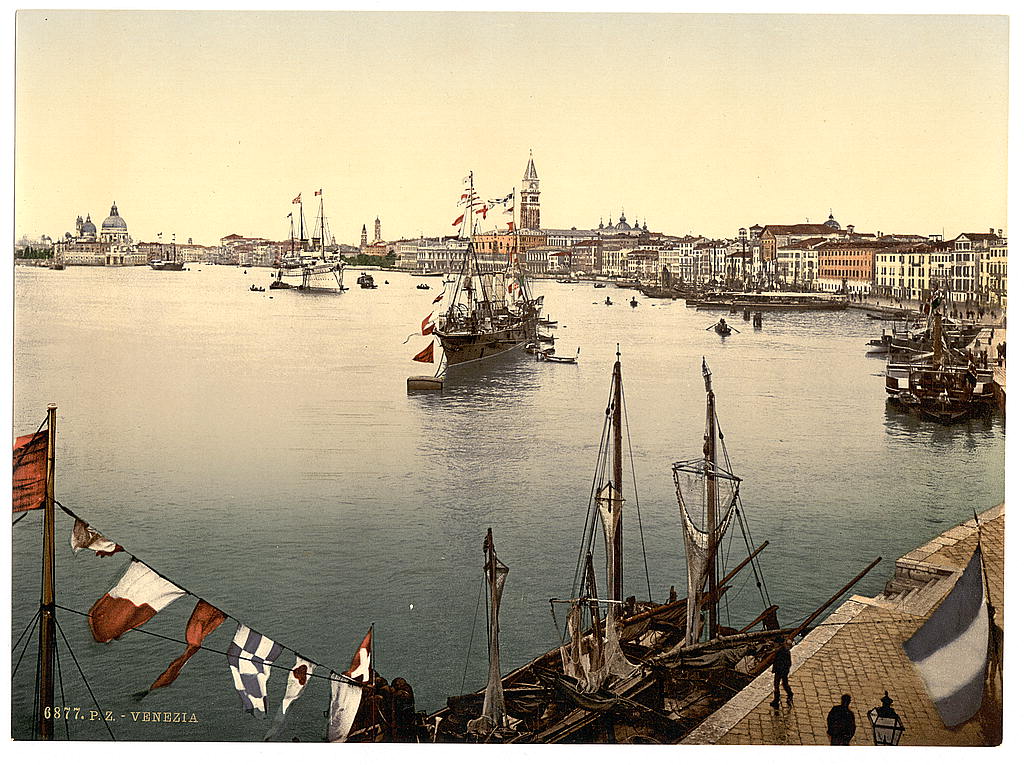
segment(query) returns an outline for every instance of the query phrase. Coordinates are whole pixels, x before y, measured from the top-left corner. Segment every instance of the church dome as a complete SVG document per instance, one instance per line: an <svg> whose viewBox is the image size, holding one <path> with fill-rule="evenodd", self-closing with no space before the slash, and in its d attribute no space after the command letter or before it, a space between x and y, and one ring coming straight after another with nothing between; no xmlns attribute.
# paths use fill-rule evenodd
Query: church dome
<svg viewBox="0 0 1024 765"><path fill-rule="evenodd" d="M95 235L97 232L95 225L91 220L91 218L88 214L81 227L81 231L82 235Z"/></svg>
<svg viewBox="0 0 1024 765"><path fill-rule="evenodd" d="M118 213L116 202L111 207L110 215L103 221L101 228L102 233L107 234L127 234L127 225L123 218Z"/></svg>
<svg viewBox="0 0 1024 765"><path fill-rule="evenodd" d="M630 227L627 221L623 211L620 215L619 221L615 227L616 230L625 231L629 231Z"/></svg>
<svg viewBox="0 0 1024 765"><path fill-rule="evenodd" d="M823 226L824 225L836 230L839 230L841 227L838 221L835 220L831 211L828 220L824 222Z"/></svg>

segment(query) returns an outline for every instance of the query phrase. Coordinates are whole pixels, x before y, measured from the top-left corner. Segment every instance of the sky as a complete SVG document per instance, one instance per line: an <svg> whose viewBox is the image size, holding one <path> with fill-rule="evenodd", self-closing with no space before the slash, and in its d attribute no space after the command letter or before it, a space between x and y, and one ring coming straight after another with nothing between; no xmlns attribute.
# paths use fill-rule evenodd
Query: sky
<svg viewBox="0 0 1024 765"><path fill-rule="evenodd" d="M380 217L384 239L451 234L463 178L471 169L483 196L501 196L520 184L531 150L541 183L541 224L546 227L592 227L621 213L664 233L734 236L741 225L823 222L830 214L861 231L933 234L1007 228L1008 17L1004 16L926 16L471 13L102 12L20 11L16 19L14 235L59 237L88 212L98 226L115 200L135 240L170 239L211 244L230 233L286 239L292 198L301 193L311 220L314 191L321 188L331 230L340 242L358 243L361 227Z"/></svg>

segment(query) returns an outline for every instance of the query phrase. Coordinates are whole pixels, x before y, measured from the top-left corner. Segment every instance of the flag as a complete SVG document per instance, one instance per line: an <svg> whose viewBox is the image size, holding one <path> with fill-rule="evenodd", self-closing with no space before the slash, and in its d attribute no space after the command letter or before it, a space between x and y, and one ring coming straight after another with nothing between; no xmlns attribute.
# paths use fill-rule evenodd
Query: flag
<svg viewBox="0 0 1024 765"><path fill-rule="evenodd" d="M46 501L48 431L41 431L37 433L16 438L13 450L13 512L21 512L36 509L42 506Z"/></svg>
<svg viewBox="0 0 1024 765"><path fill-rule="evenodd" d="M514 221L508 221L507 224L508 228L510 232L514 230Z"/></svg>
<svg viewBox="0 0 1024 765"><path fill-rule="evenodd" d="M425 349L414 356L413 360L418 362L429 363L433 363L434 359L433 350L433 342L425 348Z"/></svg>
<svg viewBox="0 0 1024 765"><path fill-rule="evenodd" d="M275 716L274 722L264 737L265 742L271 740L280 730L284 723L285 716L289 707L305 689L309 679L313 674L317 667L314 663L296 654L295 663L289 673L281 708Z"/></svg>
<svg viewBox="0 0 1024 765"><path fill-rule="evenodd" d="M181 670L189 659L200 650L203 640L219 627L226 619L225 614L205 601L200 599L197 603L187 623L185 634L187 646L184 652L170 664L166 670L154 681L149 690L154 690L168 685L176 680Z"/></svg>
<svg viewBox="0 0 1024 765"><path fill-rule="evenodd" d="M271 668L270 664L276 659L282 650L282 646L269 638L241 624L238 629L227 651L228 659L235 687L242 700L244 710L255 716L255 711L266 712L266 687Z"/></svg>
<svg viewBox="0 0 1024 765"><path fill-rule="evenodd" d="M290 219L293 217L292 213L290 212L286 217Z"/></svg>
<svg viewBox="0 0 1024 765"><path fill-rule="evenodd" d="M486 218L486 213L494 206L485 204L479 208L475 210L476 214L481 214L485 220Z"/></svg>
<svg viewBox="0 0 1024 765"><path fill-rule="evenodd" d="M372 650L372 626L361 643L354 656L349 669L344 677L331 672L331 700L328 716L328 729L327 736L328 742L344 742L347 738L359 707L363 689L361 685L347 682L345 677L365 683L369 683L371 678Z"/></svg>
<svg viewBox="0 0 1024 765"><path fill-rule="evenodd" d="M493 199L488 201L494 206L504 204L512 200L514 191L509 193L509 194L502 198Z"/></svg>
<svg viewBox="0 0 1024 765"><path fill-rule="evenodd" d="M185 593L174 584L164 579L140 561L133 559L119 582L93 605L88 614L88 621L93 638L98 642L105 643L123 636L127 631L145 624L158 612Z"/></svg>
<svg viewBox="0 0 1024 765"><path fill-rule="evenodd" d="M97 557L108 557L125 549L106 538L81 519L76 518L71 534L70 543L72 550L76 553L81 550L88 549L95 551Z"/></svg>
<svg viewBox="0 0 1024 765"><path fill-rule="evenodd" d="M439 302L443 299L445 292L441 292L431 303L435 304Z"/></svg>
<svg viewBox="0 0 1024 765"><path fill-rule="evenodd" d="M301 203L301 192L300 194L296 196L293 200L292 204L297 204Z"/></svg>
<svg viewBox="0 0 1024 765"><path fill-rule="evenodd" d="M944 724L951 729L973 717L981 706L988 663L989 620L982 569L980 544L954 587L926 622L903 645L904 651L920 675Z"/></svg>
<svg viewBox="0 0 1024 765"><path fill-rule="evenodd" d="M421 323L421 335L428 335L433 333L434 324L430 320L433 312L423 319Z"/></svg>
<svg viewBox="0 0 1024 765"><path fill-rule="evenodd" d="M322 195L322 188L314 192L314 196L318 196Z"/></svg>
<svg viewBox="0 0 1024 765"><path fill-rule="evenodd" d="M465 216L463 214L459 216L453 221L452 226L456 226L460 225L463 221Z"/></svg>

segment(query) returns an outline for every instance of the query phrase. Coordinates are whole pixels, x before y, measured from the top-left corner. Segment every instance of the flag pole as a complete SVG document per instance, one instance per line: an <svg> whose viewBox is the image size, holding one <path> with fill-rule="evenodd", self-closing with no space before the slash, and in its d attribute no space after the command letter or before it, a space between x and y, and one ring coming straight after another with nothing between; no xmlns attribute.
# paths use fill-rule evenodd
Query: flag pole
<svg viewBox="0 0 1024 765"><path fill-rule="evenodd" d="M54 500L56 404L50 403L47 408L48 429L46 467L46 489L43 524L42 571L42 585L40 606L38 695L39 701L38 736L43 740L53 740L53 718L51 713L54 702L54 662L56 645L55 638L54 604L55 600L54 535L55 518Z"/></svg>

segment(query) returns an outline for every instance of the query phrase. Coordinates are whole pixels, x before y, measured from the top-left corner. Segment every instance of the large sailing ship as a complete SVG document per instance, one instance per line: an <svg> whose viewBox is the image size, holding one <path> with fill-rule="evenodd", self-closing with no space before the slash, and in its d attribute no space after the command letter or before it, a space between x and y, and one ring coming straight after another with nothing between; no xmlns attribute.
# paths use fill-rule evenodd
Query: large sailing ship
<svg viewBox="0 0 1024 765"><path fill-rule="evenodd" d="M293 215L289 213L291 250L285 260L275 263L277 270L269 289L295 289L306 292L343 292L344 265L340 258L327 259L326 242L329 234L323 204L322 189L314 194L320 198L316 229L317 235L308 238L300 193L292 202L299 205L299 249L297 253Z"/></svg>
<svg viewBox="0 0 1024 765"><path fill-rule="evenodd" d="M518 245L510 255L509 262L501 266L482 264L473 246L474 215L485 203L475 195L472 172L467 178L468 186L463 200L464 212L458 220L461 224L460 232L468 231L467 247L458 274L452 283L447 308L438 318L434 332L444 351L447 366L455 366L488 358L536 341L537 324L544 297L532 297L529 281L518 262Z"/></svg>

